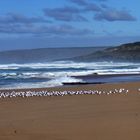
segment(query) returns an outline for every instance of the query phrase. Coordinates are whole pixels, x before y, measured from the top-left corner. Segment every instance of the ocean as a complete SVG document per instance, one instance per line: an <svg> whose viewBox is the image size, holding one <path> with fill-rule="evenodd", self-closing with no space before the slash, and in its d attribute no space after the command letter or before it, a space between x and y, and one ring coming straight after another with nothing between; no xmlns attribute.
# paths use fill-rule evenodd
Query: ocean
<svg viewBox="0 0 140 140"><path fill-rule="evenodd" d="M113 82L134 81L139 81L140 77L139 75L114 77L94 78L85 78L87 74L88 75L95 74L95 73L99 75L126 74L138 74L140 70L140 63L123 63L103 62L94 62L90 63L86 62L82 62L64 61L55 61L57 62L39 63L19 64L5 64L0 65L0 88L34 88L47 87L62 86L64 82L65 83L89 82ZM78 78L80 77L85 77L83 78Z"/></svg>
<svg viewBox="0 0 140 140"><path fill-rule="evenodd" d="M106 61L98 62L77 62L70 60L65 59L61 60L59 60L63 58L58 57L57 56L57 52L52 49L52 52L55 52L55 56L58 60L52 60L44 62L33 62L29 61L28 63L4 63L0 64L0 89L24 88L35 88L50 87L63 86L65 82L66 83L91 83L102 82L106 83L113 82L121 82L134 81L138 81L140 80L140 76L135 74L139 74L140 72L140 63L112 62L104 62ZM80 47L78 52L78 50L74 51L74 49L70 49L65 50L65 58L66 56L66 52L70 54L69 58L72 57L84 55L84 51L86 50L86 54L90 53L97 50L97 47L96 49L92 48L93 49L85 48L84 48L82 52ZM89 75L95 75L93 74L104 75L113 75L120 74L120 76L111 76L95 77L89 78ZM60 53L59 51L59 56L63 56L64 58L63 52L62 48ZM126 76L122 76L122 74L126 74ZM129 74L134 74L132 75L130 76Z"/></svg>

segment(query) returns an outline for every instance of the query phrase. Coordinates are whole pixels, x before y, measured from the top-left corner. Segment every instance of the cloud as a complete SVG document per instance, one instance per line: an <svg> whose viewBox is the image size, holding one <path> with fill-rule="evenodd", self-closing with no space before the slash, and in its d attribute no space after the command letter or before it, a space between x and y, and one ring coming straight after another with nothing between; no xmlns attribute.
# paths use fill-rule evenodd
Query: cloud
<svg viewBox="0 0 140 140"><path fill-rule="evenodd" d="M50 17L56 20L65 21L65 22L74 21L78 21L76 22L81 21L87 21L87 19L83 16L80 14L84 11L83 10L76 7L64 6L66 7L58 8L50 9L48 8L44 9L44 12L47 17Z"/></svg>
<svg viewBox="0 0 140 140"><path fill-rule="evenodd" d="M70 0L71 2L79 5L82 6L88 5L88 4L87 0Z"/></svg>
<svg viewBox="0 0 140 140"><path fill-rule="evenodd" d="M85 8L84 10L87 11L100 11L101 9L98 5L94 3L87 0L69 0L73 3L76 4Z"/></svg>
<svg viewBox="0 0 140 140"><path fill-rule="evenodd" d="M101 4L102 9L109 9L110 7L105 4Z"/></svg>
<svg viewBox="0 0 140 140"><path fill-rule="evenodd" d="M9 13L11 14L1 15L0 18L0 34L17 35L42 35L47 36L47 35L51 36L54 35L63 36L67 35L71 36L80 35L86 35L91 34L94 32L89 29L85 28L79 29L81 28L77 28L71 25L66 24L58 25L57 23L57 25L51 22L51 24L45 24L49 22L50 21L45 19L47 18L41 17L28 17L23 15L15 14ZM69 14L70 12L73 13L72 15L76 13L80 13L80 10L78 9L66 7L69 9L61 9L61 12L67 13ZM71 17L73 18L77 18L74 20L84 20L81 15L76 15L76 17Z"/></svg>
<svg viewBox="0 0 140 140"><path fill-rule="evenodd" d="M87 11L95 11L98 12L103 10L97 5L93 3L90 4L85 7L86 12Z"/></svg>
<svg viewBox="0 0 140 140"><path fill-rule="evenodd" d="M70 25L62 25L60 26L52 26L48 28L48 32L51 34L58 35L56 34L61 35L86 35L91 34L94 32L89 29L84 28L86 29L78 29Z"/></svg>
<svg viewBox="0 0 140 140"><path fill-rule="evenodd" d="M93 12L94 16L94 19L100 21L111 21L109 22L114 21L135 21L136 19L135 17L131 15L128 11L124 10L118 10L110 7L105 4L101 3L101 4L94 3L93 4L93 0L68 0L75 4L81 7L83 7L85 12ZM109 0L96 0L97 1L104 2ZM96 1L94 0L94 2Z"/></svg>
<svg viewBox="0 0 140 140"><path fill-rule="evenodd" d="M76 4L80 6L84 6L88 5L93 4L93 2L97 1L98 2L103 2L108 0L68 0L71 2Z"/></svg>
<svg viewBox="0 0 140 140"><path fill-rule="evenodd" d="M134 21L137 19L134 17L128 12L124 10L119 10L111 9L107 9L105 10L104 10L98 13L96 13L94 19L100 21L104 20L112 22L113 21Z"/></svg>
<svg viewBox="0 0 140 140"><path fill-rule="evenodd" d="M57 8L48 8L44 9L44 13L46 16L55 20L67 22L73 21L80 22L84 22L89 20L83 16L86 14L93 14L94 16L94 20L101 21L111 21L109 22L116 21L135 21L136 19L135 17L131 15L128 11L124 10L121 10L115 9L106 5L106 4L101 3L99 4L95 3L94 4L92 0L67 0L75 4L75 6L68 6ZM98 1L108 1L106 0L95 0Z"/></svg>
<svg viewBox="0 0 140 140"><path fill-rule="evenodd" d="M97 1L104 2L105 1L109 1L107 0L95 0Z"/></svg>
<svg viewBox="0 0 140 140"><path fill-rule="evenodd" d="M26 35L30 34L35 35L39 35L50 36L54 35L55 37L55 35L62 36L60 35L64 36L69 35L69 36L86 35L93 34L93 31L89 29L85 28L86 29L81 29L73 27L74 26L63 24L65 25L50 25L48 26L44 25L38 26L40 25L27 25L25 24L24 26L20 24L0 24L0 33L3 34L13 35L15 34L22 35Z"/></svg>
<svg viewBox="0 0 140 140"><path fill-rule="evenodd" d="M42 17L29 17L19 14L10 13L5 15L0 16L0 23L5 23L3 24L9 23L13 24L14 23L26 24L33 23L43 23L52 22L48 20L47 20Z"/></svg>

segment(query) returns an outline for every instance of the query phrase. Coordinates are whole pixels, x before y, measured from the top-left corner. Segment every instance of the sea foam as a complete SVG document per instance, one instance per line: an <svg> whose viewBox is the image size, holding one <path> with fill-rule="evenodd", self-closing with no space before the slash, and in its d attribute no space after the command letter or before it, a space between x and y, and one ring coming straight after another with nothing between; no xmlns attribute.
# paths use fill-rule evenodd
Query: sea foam
<svg viewBox="0 0 140 140"><path fill-rule="evenodd" d="M62 61L57 61L53 62L44 63L16 64L6 64L0 65L0 88L13 88L42 87L47 87L60 86L64 83L84 82L83 79L75 78L73 77L76 76L83 76L95 74L101 75L116 74L140 74L140 63L127 63L102 62L82 62Z"/></svg>

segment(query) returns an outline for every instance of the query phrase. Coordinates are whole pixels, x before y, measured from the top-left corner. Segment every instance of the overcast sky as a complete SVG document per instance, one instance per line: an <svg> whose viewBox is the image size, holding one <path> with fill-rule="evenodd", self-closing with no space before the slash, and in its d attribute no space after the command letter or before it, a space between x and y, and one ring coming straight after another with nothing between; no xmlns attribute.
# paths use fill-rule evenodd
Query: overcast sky
<svg viewBox="0 0 140 140"><path fill-rule="evenodd" d="M96 46L117 45L123 43L136 41L140 41L140 10L139 6L140 4L140 0L1 0L0 3L0 51L4 50L33 48L58 47L71 47L92 46Z"/></svg>

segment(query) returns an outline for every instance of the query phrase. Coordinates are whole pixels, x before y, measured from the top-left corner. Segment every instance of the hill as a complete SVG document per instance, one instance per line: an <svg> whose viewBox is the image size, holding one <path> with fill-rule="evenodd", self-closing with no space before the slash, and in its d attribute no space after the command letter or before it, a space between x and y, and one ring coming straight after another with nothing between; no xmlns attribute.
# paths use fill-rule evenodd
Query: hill
<svg viewBox="0 0 140 140"><path fill-rule="evenodd" d="M136 43L131 43L125 44L115 47L108 48L103 50L91 53L91 54L78 57L76 57L72 60L79 61L116 61L121 62L119 61L128 62L140 62L140 42L134 42Z"/></svg>

